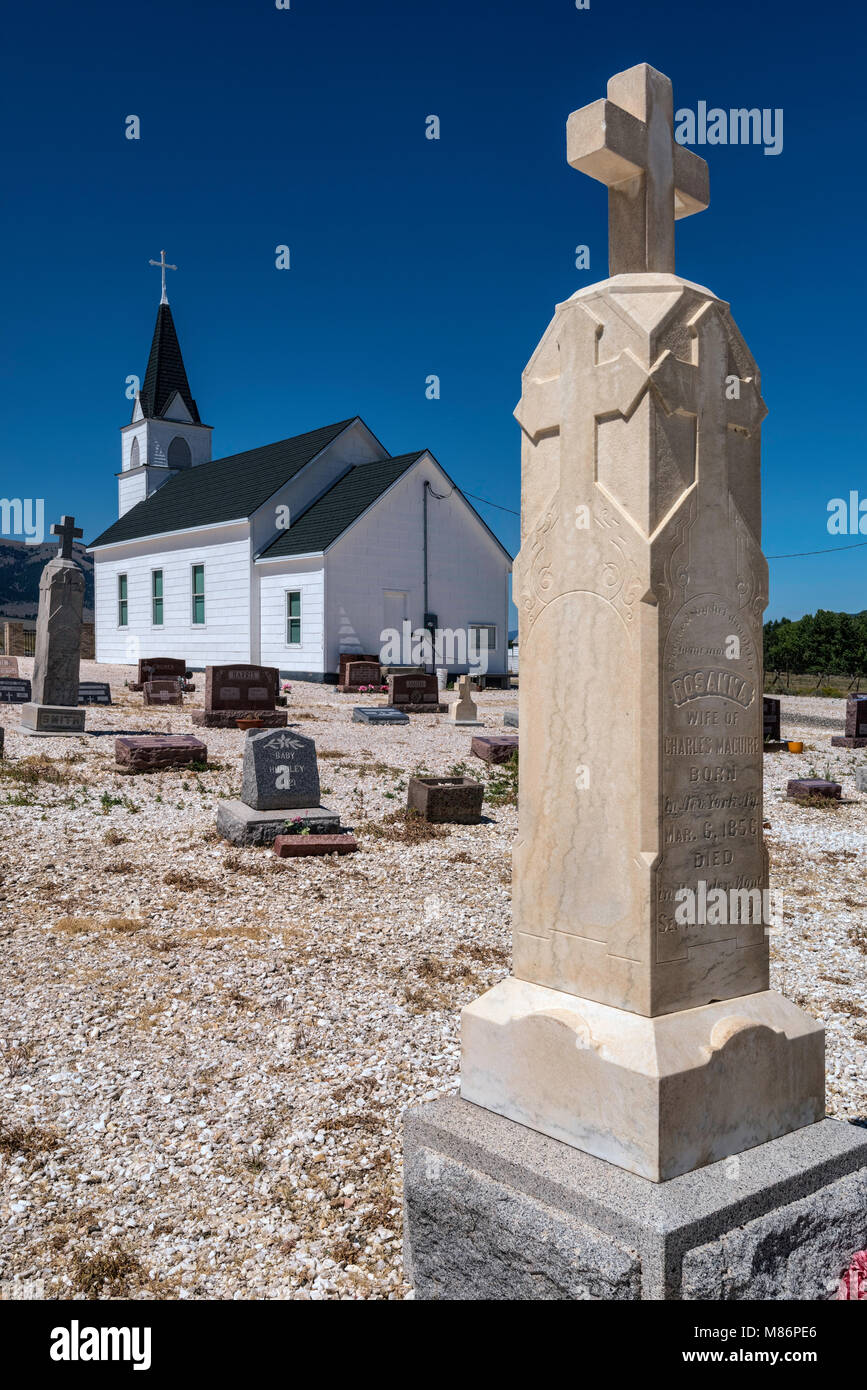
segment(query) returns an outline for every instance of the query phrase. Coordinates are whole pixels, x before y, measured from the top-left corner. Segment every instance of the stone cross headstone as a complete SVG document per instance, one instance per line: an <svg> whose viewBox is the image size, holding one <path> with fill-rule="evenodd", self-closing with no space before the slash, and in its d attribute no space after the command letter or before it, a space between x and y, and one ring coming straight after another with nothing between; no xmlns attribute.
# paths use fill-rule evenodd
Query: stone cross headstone
<svg viewBox="0 0 867 1390"><path fill-rule="evenodd" d="M463 1011L462 1096L658 1182L771 1139L823 1115L822 1027L768 987L767 859L762 836L762 614L767 601L767 566L760 549L760 424L765 414L759 372L724 300L673 273L674 220L708 204L706 165L673 142L671 83L645 64L611 78L607 98L569 117L568 162L609 185L611 279L581 290L560 306L524 373L521 403L523 497L521 550L514 568L521 648L519 829L513 858L514 975ZM753 895L741 920L738 890ZM577 648L592 650L593 661L575 663ZM718 910L703 912L710 892Z"/></svg>
<svg viewBox="0 0 867 1390"><path fill-rule="evenodd" d="M464 675L459 678L456 689L457 697L451 704L449 708L449 716L450 722L460 725L477 725L481 722L478 718L478 709L472 698L472 687L469 675Z"/></svg>
<svg viewBox="0 0 867 1390"><path fill-rule="evenodd" d="M570 118L570 159L611 186L612 277L561 304L525 372L518 416L522 430L521 550L514 570L521 650L518 828L513 857L514 973L462 1010L461 1097L444 1097L406 1112L403 1134L405 1249L418 1299L827 1299L829 1285L863 1243L867 1134L824 1115L824 1029L768 985L767 859L762 840L762 623L768 573L760 548L760 423L764 414L757 368L724 300L673 273L673 224L679 204L707 200L704 166L672 147L670 83L643 64L611 80L608 101Z"/></svg>
<svg viewBox="0 0 867 1390"><path fill-rule="evenodd" d="M289 729L249 732L245 741L243 761L241 799L247 805L257 810L288 809L316 806L320 801L320 788L314 740Z"/></svg>
<svg viewBox="0 0 867 1390"><path fill-rule="evenodd" d="M85 713L78 708L79 674L83 602L85 582L82 570L72 557L73 539L83 536L82 530L74 526L74 518L65 515L60 523L52 525L51 531L60 538L60 553L45 566L41 577L31 703L24 705L21 712L21 732L32 735L65 735L85 731Z"/></svg>

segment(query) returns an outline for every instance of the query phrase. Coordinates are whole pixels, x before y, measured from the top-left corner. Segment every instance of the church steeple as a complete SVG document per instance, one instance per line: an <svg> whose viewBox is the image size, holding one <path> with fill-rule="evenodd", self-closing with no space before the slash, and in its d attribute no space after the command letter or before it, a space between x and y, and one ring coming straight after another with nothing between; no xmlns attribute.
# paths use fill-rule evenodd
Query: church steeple
<svg viewBox="0 0 867 1390"><path fill-rule="evenodd" d="M179 393L194 423L201 423L195 400L192 396L170 306L166 300L159 307L143 385L140 393L141 407L144 418L149 419L161 417L175 393Z"/></svg>
<svg viewBox="0 0 867 1390"><path fill-rule="evenodd" d="M172 314L165 291L165 270L178 268L167 264L164 251L160 261L151 261L162 270L162 291L144 381L136 395L131 423L122 429L122 468L119 476L119 516L150 495L177 472L211 460L211 427L202 423L189 383Z"/></svg>

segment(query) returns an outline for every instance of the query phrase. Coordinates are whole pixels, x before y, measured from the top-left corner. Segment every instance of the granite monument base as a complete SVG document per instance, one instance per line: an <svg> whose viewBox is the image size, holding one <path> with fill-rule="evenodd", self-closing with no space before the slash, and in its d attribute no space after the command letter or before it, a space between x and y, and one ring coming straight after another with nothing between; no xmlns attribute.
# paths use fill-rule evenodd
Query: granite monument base
<svg viewBox="0 0 867 1390"><path fill-rule="evenodd" d="M85 708L39 704L31 702L21 705L19 731L25 735L54 737L79 735L85 732Z"/></svg>
<svg viewBox="0 0 867 1390"><path fill-rule="evenodd" d="M452 1096L409 1110L404 1125L404 1264L418 1300L825 1300L831 1298L853 1254L867 1245L867 1129L828 1119L659 1185L461 1099Z"/></svg>
<svg viewBox="0 0 867 1390"><path fill-rule="evenodd" d="M268 710L198 711L192 712L192 723L197 726L215 728L237 728L237 719L259 719L264 727L286 727L288 717L286 709Z"/></svg>
<svg viewBox="0 0 867 1390"><path fill-rule="evenodd" d="M652 1181L663 1182L822 1119L824 1115L824 1029L790 1001L769 990L652 1017L639 1015L510 976L462 1010L461 1095L473 1102Z"/></svg>
<svg viewBox="0 0 867 1390"><path fill-rule="evenodd" d="M285 833L287 822L300 821L302 828L309 828L311 834L334 834L340 831L340 815L322 806L305 808L256 811L239 799L223 801L218 808L216 824L217 833L235 845L272 845L277 836Z"/></svg>
<svg viewBox="0 0 867 1390"><path fill-rule="evenodd" d="M831 739L831 746L852 749L857 749L867 747L867 737L857 736L847 736L833 736Z"/></svg>

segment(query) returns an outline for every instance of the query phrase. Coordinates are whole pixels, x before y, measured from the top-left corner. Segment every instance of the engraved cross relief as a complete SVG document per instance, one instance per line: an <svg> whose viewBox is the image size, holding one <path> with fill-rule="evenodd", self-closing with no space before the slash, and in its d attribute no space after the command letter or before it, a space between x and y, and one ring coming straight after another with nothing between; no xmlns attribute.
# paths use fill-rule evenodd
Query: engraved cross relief
<svg viewBox="0 0 867 1390"><path fill-rule="evenodd" d="M570 114L567 126L567 159L571 166L605 184L609 190L609 274L652 272L675 273L674 221L705 209L709 202L708 164L698 156L673 140L673 88L669 79L644 63L611 77L606 97Z"/></svg>

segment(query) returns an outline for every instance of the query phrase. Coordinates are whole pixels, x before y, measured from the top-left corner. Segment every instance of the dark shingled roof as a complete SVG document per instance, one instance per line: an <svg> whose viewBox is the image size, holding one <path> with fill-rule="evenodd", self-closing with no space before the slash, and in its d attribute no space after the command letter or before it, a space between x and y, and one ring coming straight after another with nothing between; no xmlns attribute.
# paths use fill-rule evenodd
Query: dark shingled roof
<svg viewBox="0 0 867 1390"><path fill-rule="evenodd" d="M159 307L144 382L140 394L141 405L145 418L159 418L176 390L180 393L195 423L201 423L196 404L191 393L176 331L169 305L162 302Z"/></svg>
<svg viewBox="0 0 867 1390"><path fill-rule="evenodd" d="M315 502L280 536L258 557L270 559L279 557L318 553L325 550L374 502L424 454L425 450L412 453L356 466L338 480L319 500Z"/></svg>
<svg viewBox="0 0 867 1390"><path fill-rule="evenodd" d="M169 479L152 495L129 510L91 543L93 547L249 517L282 486L352 423L352 418L288 439L182 470Z"/></svg>

